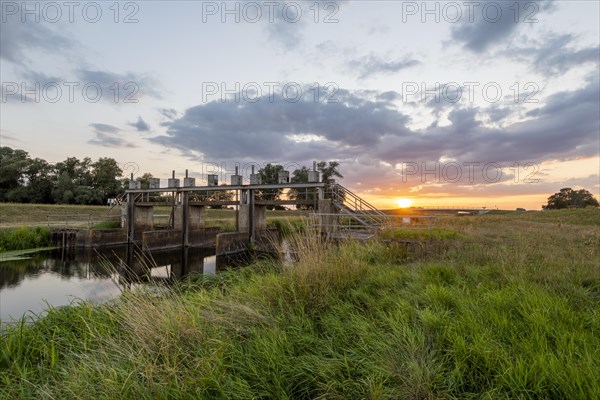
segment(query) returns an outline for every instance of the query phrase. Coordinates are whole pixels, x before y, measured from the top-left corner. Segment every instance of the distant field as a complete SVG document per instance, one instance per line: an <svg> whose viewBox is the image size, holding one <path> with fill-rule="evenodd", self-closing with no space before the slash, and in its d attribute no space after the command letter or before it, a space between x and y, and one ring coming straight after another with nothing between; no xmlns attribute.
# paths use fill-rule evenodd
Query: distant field
<svg viewBox="0 0 600 400"><path fill-rule="evenodd" d="M92 221L112 220L119 217L119 209L116 207L111 210L109 206L60 205L34 204L0 203L0 228L5 228L21 226L43 226L47 225L49 220L55 223L61 223L67 220L70 224L77 225L85 225L91 217ZM235 210L219 210L207 209L207 222L210 226L210 221L231 220L235 220ZM267 218L275 218L296 217L304 214L301 211L267 211ZM170 207L158 206L154 211L158 221L162 219L167 220L170 212Z"/></svg>

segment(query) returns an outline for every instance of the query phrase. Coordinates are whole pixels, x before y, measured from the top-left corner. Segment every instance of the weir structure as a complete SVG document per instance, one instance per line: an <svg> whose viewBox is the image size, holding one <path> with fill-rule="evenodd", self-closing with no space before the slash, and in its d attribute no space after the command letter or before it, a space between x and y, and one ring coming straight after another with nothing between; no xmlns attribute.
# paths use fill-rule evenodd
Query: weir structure
<svg viewBox="0 0 600 400"><path fill-rule="evenodd" d="M179 245L185 247L198 245L211 239L217 241L218 228L207 228L205 224L206 208L213 206L229 207L233 205L236 209L236 234L228 234L238 243L253 243L267 231L266 212L268 206L305 205L312 209L311 218L321 234L334 235L348 226L366 228L372 231L383 225L389 216L380 211L358 196L335 182L320 182L319 173L313 165L306 182L290 182L288 171L279 172L278 183L262 183L259 174L252 172L246 185L242 176L238 174L237 168L228 185L218 185L218 175L207 175L208 186L196 186L195 179L188 176L187 169L181 186L181 180L175 177L175 170L166 187L160 187L160 180L156 178L149 179L149 189L141 189L139 181L134 181L132 175L129 188L126 192L126 201L123 218L127 233L128 241L145 244L150 248L167 244L171 246ZM168 205L171 209L167 229L154 229L154 206L163 206ZM291 190L295 195L284 195ZM283 196L275 196L274 193L283 193Z"/></svg>
<svg viewBox="0 0 600 400"><path fill-rule="evenodd" d="M160 187L160 179L151 179L149 189L140 189L138 181L130 180L129 190L126 191L125 218L128 240L135 242L140 241L151 242L155 240L179 241L182 246L196 245L202 237L211 234L210 229L205 227L205 211L207 207L216 206L227 207L236 206L236 229L238 233L246 235L249 242L254 242L258 234L266 230L266 206L299 205L310 205L314 208L319 208L325 197L324 192L326 184L315 179L313 182L289 183L289 174L280 174L278 184L261 184L259 174L251 174L249 184L244 184L242 175L238 175L237 171L231 178L231 185L218 185L217 175L208 175L208 186L195 186L195 178L189 178L187 170L182 187L174 172L166 187ZM171 214L169 220L169 230L155 230L153 224L154 206L171 206ZM303 195L292 198L275 199L272 191L281 191L292 188ZM164 202L167 198L169 203Z"/></svg>
<svg viewBox="0 0 600 400"><path fill-rule="evenodd" d="M187 169L181 186L181 179L175 178L175 170L166 187L160 187L160 179L150 178L148 189L142 189L140 183L131 177L123 219L127 233L128 243L140 243L148 248L200 246L216 242L217 254L233 253L247 247L248 243L264 243L267 230L266 211L269 206L302 205L313 210L308 216L308 223L315 233L334 238L358 238L367 239L384 230L389 230L393 239L395 230L406 229L427 229L430 237L437 217L422 215L396 215L382 212L354 193L332 180L320 183L319 174L314 163L313 170L308 172L306 182L290 182L289 171L279 171L277 183L262 183L260 174L254 174L254 167L246 185L237 168L228 185L219 185L218 175L207 175L207 186L196 186L196 179L189 177ZM206 227L206 208L212 206L229 207L234 206L236 210L235 232L221 233L218 227ZM171 211L166 229L154 229L154 207L158 205L169 205Z"/></svg>

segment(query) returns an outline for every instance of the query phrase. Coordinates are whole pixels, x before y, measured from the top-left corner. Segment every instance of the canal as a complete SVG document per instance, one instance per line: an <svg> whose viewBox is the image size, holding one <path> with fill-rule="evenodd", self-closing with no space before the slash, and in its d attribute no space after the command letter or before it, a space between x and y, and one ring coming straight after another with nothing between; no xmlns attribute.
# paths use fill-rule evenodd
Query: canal
<svg viewBox="0 0 600 400"><path fill-rule="evenodd" d="M20 318L24 315L35 318L49 307L58 307L81 301L101 303L117 298L123 290L142 285L154 285L173 282L194 274L214 274L220 269L245 263L249 260L247 255L217 259L214 248L182 248L149 252L125 246L94 249L59 249L29 254L19 259L2 260L0 253L0 320L4 323Z"/></svg>

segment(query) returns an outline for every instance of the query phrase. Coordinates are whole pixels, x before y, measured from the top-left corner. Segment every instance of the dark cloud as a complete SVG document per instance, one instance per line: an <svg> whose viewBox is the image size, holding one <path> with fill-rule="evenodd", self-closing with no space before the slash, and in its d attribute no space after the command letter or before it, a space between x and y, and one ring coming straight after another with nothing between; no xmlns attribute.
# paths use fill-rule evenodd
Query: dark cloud
<svg viewBox="0 0 600 400"><path fill-rule="evenodd" d="M314 101L313 92L306 87L302 98L295 103L276 95L271 103L268 97L263 97L257 103L214 102L189 108L180 118L165 123L168 128L167 134L151 139L164 145L184 150L192 149L211 158L247 158L274 159L284 154L291 159L297 160L314 152L349 151L375 145L385 135L403 135L409 132L405 126L409 118L393 109L389 103L368 101L345 90L339 90L334 97L338 102L329 104ZM311 135L308 139L302 135Z"/></svg>
<svg viewBox="0 0 600 400"><path fill-rule="evenodd" d="M176 110L172 108L162 108L158 110L160 114L167 118L171 120L176 118L178 114L177 110Z"/></svg>
<svg viewBox="0 0 600 400"><path fill-rule="evenodd" d="M503 52L503 54L518 60L525 60L531 63L533 69L547 76L553 76L563 74L572 68L587 63L593 63L597 65L600 61L600 46L576 49L575 45L576 37L570 34L564 34L562 35L551 35L542 43L537 42L527 47L514 47Z"/></svg>
<svg viewBox="0 0 600 400"><path fill-rule="evenodd" d="M507 107L492 106L485 110L490 121L496 123L501 121L511 114L511 108Z"/></svg>
<svg viewBox="0 0 600 400"><path fill-rule="evenodd" d="M396 73L402 70L422 64L421 62L408 56L401 59L387 60L374 55L369 55L356 60L352 60L348 62L349 68L358 72L360 79L364 79L372 76L386 74Z"/></svg>
<svg viewBox="0 0 600 400"><path fill-rule="evenodd" d="M338 104L315 103L309 94L294 104L276 96L272 103L265 97L255 103L213 102L187 109L182 116L166 123L167 133L149 140L179 150L189 157L197 159L199 155L209 160L281 160L302 162L317 159L365 159L392 164L456 158L458 162L500 163L527 162L595 156L598 152L598 133L600 129L600 108L598 79L593 79L582 89L554 94L536 111L537 116L526 121L510 124L501 129L483 125L487 110L455 107L447 116L451 124L447 126L434 125L422 130L408 129L409 117L395 109L390 93L379 98L391 100L373 101L342 89L337 93ZM507 109L490 110L490 118L500 119Z"/></svg>
<svg viewBox="0 0 600 400"><path fill-rule="evenodd" d="M118 133L122 130L112 125L111 125L100 123L93 123L89 125L94 129L94 130L99 132L106 133L114 134Z"/></svg>
<svg viewBox="0 0 600 400"><path fill-rule="evenodd" d="M123 138L121 133L122 131L121 129L114 126L108 124L98 123L93 123L89 125L93 128L94 137L87 142L89 143L105 147L117 148L130 147L134 147L136 146L127 141Z"/></svg>
<svg viewBox="0 0 600 400"><path fill-rule="evenodd" d="M33 87L36 83L43 87L45 85L49 83L55 83L60 84L64 81L62 77L48 75L44 72L34 71L26 68L22 70L21 75L22 77L30 82L30 86Z"/></svg>
<svg viewBox="0 0 600 400"><path fill-rule="evenodd" d="M21 22L20 15L2 15L7 19L0 24L0 58L20 66L26 66L32 62L28 53L33 50L41 50L48 53L60 53L69 50L75 45L75 41L52 29L46 24L36 23L32 21L26 22Z"/></svg>
<svg viewBox="0 0 600 400"><path fill-rule="evenodd" d="M102 91L102 95L101 99L108 102L123 103L137 103L141 97L148 96L161 99L157 81L151 76L132 72L118 73L107 71L84 69L78 69L77 74L82 86L89 84L95 84L99 85Z"/></svg>
<svg viewBox="0 0 600 400"><path fill-rule="evenodd" d="M138 116L138 120L135 123L131 122L127 124L136 128L138 132L146 132L150 131L150 127L149 124L144 121L141 116Z"/></svg>
<svg viewBox="0 0 600 400"><path fill-rule="evenodd" d="M478 2L473 2L472 22L469 17L469 9L465 9L458 25L452 29L452 39L463 44L465 48L478 53L485 51L491 46L498 43L507 38L520 27L531 25L524 20L539 19L541 12L554 10L554 6L550 0L526 1L502 1L485 0ZM518 15L515 22L515 12L518 8Z"/></svg>

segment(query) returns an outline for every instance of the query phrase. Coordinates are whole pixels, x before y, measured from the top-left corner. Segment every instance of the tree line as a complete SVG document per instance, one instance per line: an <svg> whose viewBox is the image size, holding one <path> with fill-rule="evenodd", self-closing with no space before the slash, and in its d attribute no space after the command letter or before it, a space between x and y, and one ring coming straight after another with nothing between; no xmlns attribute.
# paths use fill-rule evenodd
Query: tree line
<svg viewBox="0 0 600 400"><path fill-rule="evenodd" d="M123 192L122 170L114 159L103 156L93 163L92 158L86 157L81 160L75 157L70 157L63 161L52 164L40 158L31 158L25 150L0 147L0 201L5 202L57 204L80 204L91 205L106 204L107 199L116 197Z"/></svg>
<svg viewBox="0 0 600 400"><path fill-rule="evenodd" d="M129 179L122 176L123 172L116 160L108 157L101 157L94 162L91 158L85 157L81 160L75 157L69 157L65 160L54 164L40 158L31 158L25 150L0 147L0 202L98 205L107 204L108 199L115 198L123 194L129 184ZM321 181L329 185L333 183L335 178L343 178L338 169L340 163L333 161L322 161L316 164L321 176ZM283 166L270 163L258 170L263 184L274 184L278 182L278 174L284 170ZM257 192L257 198L267 200L280 200L283 194L281 188ZM290 182L307 182L309 168L304 166L293 171L290 178ZM314 191L291 190L287 194L293 199L310 200L315 196ZM137 178L144 190L149 187L149 179L154 177L148 172ZM234 195L229 192L207 192L206 196L217 196L221 199L231 199ZM297 207L304 209L313 208L309 203ZM282 208L274 205L268 208Z"/></svg>

